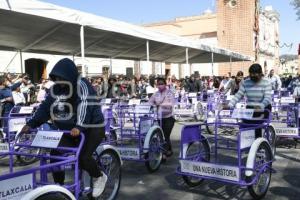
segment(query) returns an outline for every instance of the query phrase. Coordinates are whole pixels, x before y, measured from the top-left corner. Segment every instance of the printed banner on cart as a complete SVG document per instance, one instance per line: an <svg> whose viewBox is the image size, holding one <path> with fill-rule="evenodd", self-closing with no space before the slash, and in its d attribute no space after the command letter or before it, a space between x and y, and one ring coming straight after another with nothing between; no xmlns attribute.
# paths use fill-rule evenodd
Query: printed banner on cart
<svg viewBox="0 0 300 200"><path fill-rule="evenodd" d="M140 157L140 155L139 148L122 147L121 147L117 147L118 150L120 154L123 159L139 159Z"/></svg>
<svg viewBox="0 0 300 200"><path fill-rule="evenodd" d="M0 143L0 153L8 153L9 151L9 144L7 143Z"/></svg>
<svg viewBox="0 0 300 200"><path fill-rule="evenodd" d="M248 130L246 131L241 131L240 134L240 149L242 149L247 148L251 146L255 140L255 130Z"/></svg>
<svg viewBox="0 0 300 200"><path fill-rule="evenodd" d="M189 161L185 160L181 160L181 171L185 173L188 173L203 176L217 178L233 181L239 181L240 177L240 172L238 167L227 166L223 165L219 165L208 163Z"/></svg>
<svg viewBox="0 0 300 200"><path fill-rule="evenodd" d="M299 131L298 128L280 128L276 127L275 130L275 132L277 136L298 136Z"/></svg>
<svg viewBox="0 0 300 200"><path fill-rule="evenodd" d="M33 174L30 174L26 175L9 179L1 181L0 182L0 200L18 200L27 193L33 190Z"/></svg>
<svg viewBox="0 0 300 200"><path fill-rule="evenodd" d="M32 146L36 147L53 148L57 148L62 137L63 133L64 132L50 131L38 131L38 132L35 137L31 145Z"/></svg>
<svg viewBox="0 0 300 200"><path fill-rule="evenodd" d="M21 131L24 125L26 125L26 118L13 118L15 119L11 119L8 121L9 125L9 131L12 132L16 132Z"/></svg>

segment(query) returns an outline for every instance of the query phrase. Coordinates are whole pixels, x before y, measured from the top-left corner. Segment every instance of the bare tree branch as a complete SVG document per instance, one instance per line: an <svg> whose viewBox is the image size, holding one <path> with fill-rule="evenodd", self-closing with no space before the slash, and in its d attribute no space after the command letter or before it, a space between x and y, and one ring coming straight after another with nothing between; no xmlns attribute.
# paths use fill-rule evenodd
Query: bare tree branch
<svg viewBox="0 0 300 200"><path fill-rule="evenodd" d="M300 0L293 0L291 3L294 7L296 11L297 17L298 15L298 20L300 20Z"/></svg>

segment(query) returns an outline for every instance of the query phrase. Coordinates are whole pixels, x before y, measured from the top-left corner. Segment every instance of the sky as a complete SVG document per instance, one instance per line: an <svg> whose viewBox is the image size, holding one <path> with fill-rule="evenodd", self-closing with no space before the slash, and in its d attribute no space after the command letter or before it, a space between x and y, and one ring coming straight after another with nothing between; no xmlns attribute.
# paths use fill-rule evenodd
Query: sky
<svg viewBox="0 0 300 200"><path fill-rule="evenodd" d="M207 8L214 9L215 4L215 0L43 0L41 1L52 3L58 5L91 13L101 16L119 20L139 25L140 24L144 24L152 22L156 22L172 20L177 17L198 15L203 13ZM295 9L289 4L290 0L261 0L261 6L272 5L274 9L278 11L280 15L280 44L282 47L280 53L283 54L297 54L298 45L300 42L300 19L298 22ZM285 43L288 46L292 44L292 48L284 46Z"/></svg>

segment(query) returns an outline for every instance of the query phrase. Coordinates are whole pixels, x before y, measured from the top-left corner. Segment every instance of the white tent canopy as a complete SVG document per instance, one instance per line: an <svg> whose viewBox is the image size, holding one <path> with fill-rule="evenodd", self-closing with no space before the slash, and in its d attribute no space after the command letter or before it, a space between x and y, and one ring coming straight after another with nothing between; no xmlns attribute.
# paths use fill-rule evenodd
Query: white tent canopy
<svg viewBox="0 0 300 200"><path fill-rule="evenodd" d="M84 26L84 49L86 57L98 57L137 60L147 60L147 58L153 61L177 63L185 63L188 57L189 63L207 63L211 62L213 56L213 62L223 62L247 60L253 60L251 57L220 48L204 45L200 41L188 39L179 36L153 31L134 25L123 22L102 17L34 0L0 0L0 50L9 50L27 52L68 55L73 55L77 56L81 55L80 30ZM148 58L147 55L147 40L149 45ZM188 54L185 52L188 48Z"/></svg>

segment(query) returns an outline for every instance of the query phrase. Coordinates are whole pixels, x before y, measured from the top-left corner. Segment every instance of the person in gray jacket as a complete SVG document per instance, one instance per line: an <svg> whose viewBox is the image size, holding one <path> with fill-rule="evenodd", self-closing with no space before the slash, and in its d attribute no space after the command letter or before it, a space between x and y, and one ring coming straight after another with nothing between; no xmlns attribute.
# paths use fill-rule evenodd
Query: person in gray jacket
<svg viewBox="0 0 300 200"><path fill-rule="evenodd" d="M226 86L225 90L224 91L225 95L230 89L230 95L234 95L238 92L240 84L242 81L244 77L243 78L243 73L242 71L238 71L236 77L230 80L230 81Z"/></svg>
<svg viewBox="0 0 300 200"><path fill-rule="evenodd" d="M280 77L278 75L274 74L274 69L272 69L267 77L271 83L272 85L272 90L276 91L280 91L282 86L282 83Z"/></svg>

